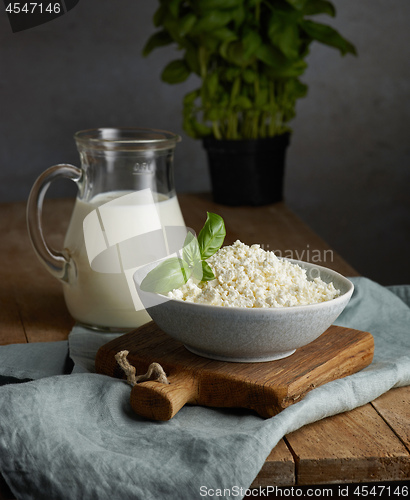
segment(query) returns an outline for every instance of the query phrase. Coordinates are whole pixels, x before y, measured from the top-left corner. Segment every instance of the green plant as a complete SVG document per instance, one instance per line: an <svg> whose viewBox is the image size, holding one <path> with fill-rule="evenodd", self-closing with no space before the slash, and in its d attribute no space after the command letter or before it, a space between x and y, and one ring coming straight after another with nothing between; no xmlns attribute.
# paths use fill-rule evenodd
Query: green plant
<svg viewBox="0 0 410 500"><path fill-rule="evenodd" d="M141 283L141 289L150 292L164 294L185 284L191 276L199 281L209 281L215 279L213 272L206 260L219 250L223 243L226 233L225 225L221 216L213 213L207 212L207 219L197 238L189 231L187 235L183 247L178 256L170 258L160 263L152 270L146 276Z"/></svg>
<svg viewBox="0 0 410 500"><path fill-rule="evenodd" d="M319 14L335 15L335 8L329 0L160 0L160 5L155 14L153 21L158 30L148 39L142 54L147 55L155 48L175 43L183 53L183 57L167 64L161 75L163 81L173 84L185 81L191 73L198 75L202 81L201 87L187 94L184 99L183 126L186 133L195 138L211 135L218 139L233 139L267 137L281 134L289 130L288 122L295 116L296 101L307 93L307 86L298 79L307 68L306 60L311 42L316 41L338 49L342 55L349 53L356 54L355 47L330 26L312 20L311 16Z"/></svg>

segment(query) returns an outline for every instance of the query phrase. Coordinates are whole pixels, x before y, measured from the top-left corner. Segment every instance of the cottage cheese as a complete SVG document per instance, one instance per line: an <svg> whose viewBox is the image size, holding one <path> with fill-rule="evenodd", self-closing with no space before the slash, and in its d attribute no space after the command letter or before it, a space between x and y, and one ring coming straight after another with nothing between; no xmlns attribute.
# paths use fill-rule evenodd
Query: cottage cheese
<svg viewBox="0 0 410 500"><path fill-rule="evenodd" d="M319 278L309 281L306 275L306 271L299 266L278 258L273 252L266 251L258 245L248 246L238 240L233 245L223 247L211 257L207 261L214 273L216 279L206 282L199 282L191 279L183 286L168 293L168 297L198 303L230 307L265 308L284 307L311 304L330 300L341 294L332 283L327 284Z"/></svg>

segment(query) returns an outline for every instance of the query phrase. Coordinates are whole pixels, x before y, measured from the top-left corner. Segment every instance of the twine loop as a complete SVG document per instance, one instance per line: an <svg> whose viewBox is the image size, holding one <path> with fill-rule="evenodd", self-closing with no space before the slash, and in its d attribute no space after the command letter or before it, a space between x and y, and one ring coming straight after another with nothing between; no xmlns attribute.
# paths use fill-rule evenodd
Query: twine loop
<svg viewBox="0 0 410 500"><path fill-rule="evenodd" d="M127 377L127 383L132 386L145 381L156 381L160 383L169 384L165 371L159 363L154 362L150 364L146 373L142 375L136 375L136 371L135 367L130 364L127 358L129 351L125 350L119 352L114 356L118 364L124 372Z"/></svg>

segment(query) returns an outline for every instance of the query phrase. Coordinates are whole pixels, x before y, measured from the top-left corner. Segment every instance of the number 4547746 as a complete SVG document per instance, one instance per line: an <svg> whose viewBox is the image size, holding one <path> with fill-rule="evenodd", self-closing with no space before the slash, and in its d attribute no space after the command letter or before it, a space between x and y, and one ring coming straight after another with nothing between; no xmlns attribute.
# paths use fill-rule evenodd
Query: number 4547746
<svg viewBox="0 0 410 500"><path fill-rule="evenodd" d="M45 4L34 2L27 3L15 2L9 2L6 8L6 12L11 13L17 14L21 13L25 14L38 13L42 13L57 14L61 12L61 6L59 2Z"/></svg>

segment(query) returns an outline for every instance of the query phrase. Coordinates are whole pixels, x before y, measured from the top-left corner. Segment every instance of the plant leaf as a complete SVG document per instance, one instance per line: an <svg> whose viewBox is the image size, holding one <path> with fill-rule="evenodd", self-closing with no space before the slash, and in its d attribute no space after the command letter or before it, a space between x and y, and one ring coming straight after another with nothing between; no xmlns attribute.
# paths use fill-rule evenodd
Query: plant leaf
<svg viewBox="0 0 410 500"><path fill-rule="evenodd" d="M155 27L157 27L161 26L167 14L167 9L165 5L161 4L155 12L153 18L153 23Z"/></svg>
<svg viewBox="0 0 410 500"><path fill-rule="evenodd" d="M210 281L216 278L211 268L207 262L205 261L200 261L194 266L193 271L193 276L197 279L201 281Z"/></svg>
<svg viewBox="0 0 410 500"><path fill-rule="evenodd" d="M167 64L162 73L161 77L164 82L172 84L177 83L181 83L187 79L191 72L184 60L175 60Z"/></svg>
<svg viewBox="0 0 410 500"><path fill-rule="evenodd" d="M218 79L218 74L215 72L209 74L204 78L203 83L203 90L207 99L207 100L212 101L213 97L214 97L217 91L219 82Z"/></svg>
<svg viewBox="0 0 410 500"><path fill-rule="evenodd" d="M226 231L223 219L218 215L213 213L207 212L207 219L198 236L198 242L202 259L205 260L211 256L221 247L226 235Z"/></svg>
<svg viewBox="0 0 410 500"><path fill-rule="evenodd" d="M333 17L336 15L336 10L334 6L330 1L326 0L309 0L303 9L303 14L308 16L312 15L323 14L327 14Z"/></svg>
<svg viewBox="0 0 410 500"><path fill-rule="evenodd" d="M224 9L235 9L239 7L243 4L243 0L195 0L196 7L202 12L215 10L219 9L223 10Z"/></svg>
<svg viewBox="0 0 410 500"><path fill-rule="evenodd" d="M195 136L196 137L200 138L201 137L205 137L211 134L212 132L212 128L196 120L193 120L191 125L192 125Z"/></svg>
<svg viewBox="0 0 410 500"><path fill-rule="evenodd" d="M253 83L257 80L257 76L258 76L256 71L250 68L246 68L243 72L242 74L243 80L247 83Z"/></svg>
<svg viewBox="0 0 410 500"><path fill-rule="evenodd" d="M310 0L286 0L288 4L289 4L294 8L300 10L301 10L305 7L306 3Z"/></svg>
<svg viewBox="0 0 410 500"><path fill-rule="evenodd" d="M196 264L201 261L201 255L199 247L198 241L194 234L190 232L188 232L187 236L186 236L182 252L182 256L185 262L192 266Z"/></svg>
<svg viewBox="0 0 410 500"><path fill-rule="evenodd" d="M237 35L231 30L225 27L223 27L211 31L207 36L217 39L220 42L228 43L237 39Z"/></svg>
<svg viewBox="0 0 410 500"><path fill-rule="evenodd" d="M257 49L262 43L262 40L260 36L257 32L252 30L247 32L243 39L244 51L244 58L247 59L253 56Z"/></svg>
<svg viewBox="0 0 410 500"><path fill-rule="evenodd" d="M187 282L192 272L187 263L182 260L182 259L175 257L162 262L147 274L141 283L140 287L142 291L164 294L174 289L178 288Z"/></svg>
<svg viewBox="0 0 410 500"><path fill-rule="evenodd" d="M192 13L188 13L180 19L178 23L179 29L179 35L182 37L189 33L195 24L197 20L197 17Z"/></svg>
<svg viewBox="0 0 410 500"><path fill-rule="evenodd" d="M301 58L294 61L288 60L279 50L274 47L263 44L257 51L257 57L269 67L264 72L272 78L287 78L300 76L305 70L308 64Z"/></svg>
<svg viewBox="0 0 410 500"><path fill-rule="evenodd" d="M200 63L199 63L197 47L192 42L185 38L185 51L184 60L190 70L198 75L200 74Z"/></svg>
<svg viewBox="0 0 410 500"><path fill-rule="evenodd" d="M192 33L198 34L203 33L207 34L212 31L223 27L227 25L232 18L232 14L228 11L223 11L213 10L201 17L192 29Z"/></svg>
<svg viewBox="0 0 410 500"><path fill-rule="evenodd" d="M250 109L253 107L252 103L249 98L243 95L240 95L234 99L233 103L232 103L234 107L238 107L241 110L245 110Z"/></svg>
<svg viewBox="0 0 410 500"><path fill-rule="evenodd" d="M269 20L268 34L269 38L275 46L279 48L282 53L289 59L295 59L299 56L300 36L297 22L299 15L297 11L276 9Z"/></svg>
<svg viewBox="0 0 410 500"><path fill-rule="evenodd" d="M339 49L342 55L348 53L357 54L356 49L349 41L344 38L333 28L327 25L308 20L305 20L299 24L300 26L307 35L311 37L311 38L329 46Z"/></svg>
<svg viewBox="0 0 410 500"><path fill-rule="evenodd" d="M166 31L162 30L157 32L150 36L145 45L142 52L143 56L147 56L156 48L168 45L174 42L172 38Z"/></svg>
<svg viewBox="0 0 410 500"><path fill-rule="evenodd" d="M242 66L250 62L244 58L245 49L242 41L236 40L237 41L226 42L221 45L220 52L221 56L233 65Z"/></svg>
<svg viewBox="0 0 410 500"><path fill-rule="evenodd" d="M167 6L170 12L173 17L178 18L180 4L181 2L181 0L167 0Z"/></svg>

